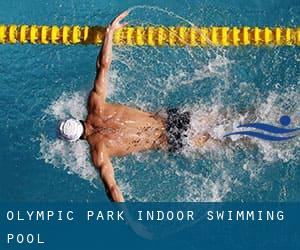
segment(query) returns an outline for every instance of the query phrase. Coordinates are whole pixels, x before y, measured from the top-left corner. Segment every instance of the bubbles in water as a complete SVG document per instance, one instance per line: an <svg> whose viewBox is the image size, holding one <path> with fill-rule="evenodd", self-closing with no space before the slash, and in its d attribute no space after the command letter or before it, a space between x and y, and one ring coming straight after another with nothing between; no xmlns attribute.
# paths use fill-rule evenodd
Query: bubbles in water
<svg viewBox="0 0 300 250"><path fill-rule="evenodd" d="M87 143L82 141L79 141L75 143L69 143L54 137L52 139L46 135L42 134L39 140L40 142L40 158L44 159L45 162L54 166L65 169L70 174L76 174L82 178L91 182L98 176L90 161L89 150ZM58 124L58 120L66 119L72 117L79 119L84 119L86 114L86 99L88 95L76 92L74 93L64 93L48 107L45 113L50 117L48 120L54 119L54 123L49 122L49 126L55 126ZM52 127L54 132L57 129Z"/></svg>
<svg viewBox="0 0 300 250"><path fill-rule="evenodd" d="M58 120L68 119L68 118L72 117L78 119L84 119L87 114L87 112L85 106L87 95L86 93L82 93L77 92L73 93L62 93L62 95L55 101L50 105L46 111L46 115L47 114Z"/></svg>
<svg viewBox="0 0 300 250"><path fill-rule="evenodd" d="M71 144L58 139L54 140L50 140L42 135L40 141L40 148L41 158L45 160L45 162L52 165L56 167L61 167L66 170L70 174L77 174L82 178L91 182L98 176L94 168L91 164L90 161L88 145L81 141Z"/></svg>

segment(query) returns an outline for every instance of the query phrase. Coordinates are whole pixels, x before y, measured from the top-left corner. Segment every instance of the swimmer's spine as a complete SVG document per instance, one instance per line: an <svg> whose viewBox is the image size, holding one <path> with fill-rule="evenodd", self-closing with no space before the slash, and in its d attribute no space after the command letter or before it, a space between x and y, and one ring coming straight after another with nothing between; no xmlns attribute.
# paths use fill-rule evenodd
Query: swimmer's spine
<svg viewBox="0 0 300 250"><path fill-rule="evenodd" d="M149 27L127 27L117 31L114 36L114 44L119 45L154 46L189 46L193 47L200 46L244 46L248 45L259 46L288 46L292 45L296 46L300 45L300 27L277 27L273 28L265 27L261 28L257 27L176 27L151 26ZM62 44L66 45L83 44L99 44L103 42L105 31L105 27L71 26L59 26L15 25L0 25L0 44L12 44L19 43L23 44L27 43L36 44Z"/></svg>

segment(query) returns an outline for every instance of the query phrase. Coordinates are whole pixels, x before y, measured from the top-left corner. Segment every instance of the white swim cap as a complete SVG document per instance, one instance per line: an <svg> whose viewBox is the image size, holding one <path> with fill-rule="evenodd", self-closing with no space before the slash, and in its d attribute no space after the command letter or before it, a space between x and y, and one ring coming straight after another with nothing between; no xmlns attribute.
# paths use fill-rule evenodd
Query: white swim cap
<svg viewBox="0 0 300 250"><path fill-rule="evenodd" d="M79 120L71 118L60 122L59 127L59 137L65 140L73 142L78 140L80 138L84 131L84 129L83 125Z"/></svg>

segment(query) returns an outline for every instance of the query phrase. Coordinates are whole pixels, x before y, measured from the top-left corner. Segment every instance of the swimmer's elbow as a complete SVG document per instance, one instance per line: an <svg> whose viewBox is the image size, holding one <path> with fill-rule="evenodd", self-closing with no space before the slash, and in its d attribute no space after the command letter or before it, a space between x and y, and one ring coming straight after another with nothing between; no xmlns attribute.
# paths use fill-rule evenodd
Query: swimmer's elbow
<svg viewBox="0 0 300 250"><path fill-rule="evenodd" d="M106 56L103 58L102 58L101 62L99 64L98 70L108 70L111 64L111 60L112 62L111 58L110 58Z"/></svg>
<svg viewBox="0 0 300 250"><path fill-rule="evenodd" d="M99 170L102 177L103 173L101 173L106 171L104 170L108 167L104 164L103 158L102 160L98 155L99 154L93 154L92 159L93 163L95 168Z"/></svg>
<svg viewBox="0 0 300 250"><path fill-rule="evenodd" d="M96 69L98 73L100 70L104 70L108 71L109 68L111 64L111 59L107 58L107 56L103 57L103 58L99 60L100 59L97 59L96 64Z"/></svg>

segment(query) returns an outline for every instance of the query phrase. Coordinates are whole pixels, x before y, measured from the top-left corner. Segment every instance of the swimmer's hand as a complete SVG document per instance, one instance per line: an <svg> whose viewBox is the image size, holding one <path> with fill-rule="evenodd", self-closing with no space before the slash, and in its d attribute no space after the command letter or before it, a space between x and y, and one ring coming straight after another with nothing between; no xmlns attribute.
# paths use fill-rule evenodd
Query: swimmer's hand
<svg viewBox="0 0 300 250"><path fill-rule="evenodd" d="M129 24L127 23L129 22L121 23L120 23L127 15L128 17L129 11L127 10L125 11L115 18L107 28L107 32L115 32L115 31L124 27Z"/></svg>

